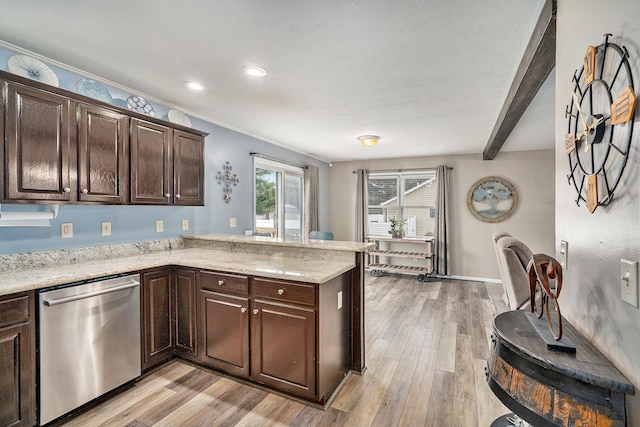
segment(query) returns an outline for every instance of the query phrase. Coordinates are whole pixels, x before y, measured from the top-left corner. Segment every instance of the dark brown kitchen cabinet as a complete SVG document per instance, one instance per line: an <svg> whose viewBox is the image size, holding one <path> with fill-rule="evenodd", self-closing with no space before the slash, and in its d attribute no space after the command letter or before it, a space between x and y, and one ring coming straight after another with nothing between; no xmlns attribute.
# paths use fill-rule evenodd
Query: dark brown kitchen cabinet
<svg viewBox="0 0 640 427"><path fill-rule="evenodd" d="M175 273L175 280L176 320L175 324L176 338L176 353L181 356L190 358L194 358L198 356L197 334L197 274L195 270L179 268Z"/></svg>
<svg viewBox="0 0 640 427"><path fill-rule="evenodd" d="M151 204L170 205L173 198L173 187L172 183L173 167L172 130L168 127L136 119L131 119L130 145L131 189L131 204Z"/></svg>
<svg viewBox="0 0 640 427"><path fill-rule="evenodd" d="M173 321L175 314L174 296L175 292L174 285L174 272L171 268L145 272L141 274L142 305L141 309L142 317L142 370L146 369L171 358L175 348L175 338L173 326Z"/></svg>
<svg viewBox="0 0 640 427"><path fill-rule="evenodd" d="M312 307L296 306L257 299L252 307L251 348L251 379L262 384L292 393L303 398L312 399L316 396L316 310Z"/></svg>
<svg viewBox="0 0 640 427"><path fill-rule="evenodd" d="M76 183L72 175L75 171L75 117L72 113L72 102L69 98L42 90L7 81L6 98L6 121L5 128L6 156L4 160L5 174L5 201L51 201L66 202L73 201L75 196L73 189Z"/></svg>
<svg viewBox="0 0 640 427"><path fill-rule="evenodd" d="M174 130L173 146L174 172L174 205L181 205L200 206L204 205L204 138L198 135L192 134L178 130Z"/></svg>
<svg viewBox="0 0 640 427"><path fill-rule="evenodd" d="M136 204L190 205L204 205L204 137L164 126L136 119L131 119L131 203Z"/></svg>
<svg viewBox="0 0 640 427"><path fill-rule="evenodd" d="M36 397L35 366L36 358L35 345L34 292L28 292L0 297L0 426L32 426L36 424Z"/></svg>
<svg viewBox="0 0 640 427"><path fill-rule="evenodd" d="M78 109L78 200L84 202L98 202L116 204L127 204L128 187L127 146L129 129L128 124L129 119L126 115L101 107L84 104L79 104Z"/></svg>
<svg viewBox="0 0 640 427"><path fill-rule="evenodd" d="M206 365L229 373L238 376L248 378L250 373L249 354L249 316L248 281L247 277L204 271L200 271L200 289L199 300L201 317L202 339L202 347L201 362Z"/></svg>

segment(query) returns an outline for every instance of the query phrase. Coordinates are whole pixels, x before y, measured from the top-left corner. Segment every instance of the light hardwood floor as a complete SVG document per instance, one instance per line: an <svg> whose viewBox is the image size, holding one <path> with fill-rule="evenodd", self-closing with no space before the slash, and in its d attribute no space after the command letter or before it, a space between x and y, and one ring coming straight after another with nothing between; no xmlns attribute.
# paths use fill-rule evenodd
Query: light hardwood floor
<svg viewBox="0 0 640 427"><path fill-rule="evenodd" d="M489 344L493 317L506 309L501 299L502 288L499 284L453 280L418 282L414 276L389 275L373 278L366 274L366 370L363 375L351 375L328 408L323 410L299 402L178 361L172 361L146 376L134 386L91 409L59 424L67 427L80 426L302 426L489 426L495 418L510 411L496 399L485 381L484 370L489 353Z"/></svg>

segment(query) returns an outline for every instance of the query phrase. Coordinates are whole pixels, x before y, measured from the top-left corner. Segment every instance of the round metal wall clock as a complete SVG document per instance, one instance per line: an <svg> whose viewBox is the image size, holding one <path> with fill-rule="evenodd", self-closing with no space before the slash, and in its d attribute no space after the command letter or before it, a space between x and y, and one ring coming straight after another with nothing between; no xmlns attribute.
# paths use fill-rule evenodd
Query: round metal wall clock
<svg viewBox="0 0 640 427"><path fill-rule="evenodd" d="M467 199L467 204L470 211L476 218L484 222L493 223L504 221L512 215L516 208L518 203L518 196L514 186L508 181L502 178L492 176L480 179L472 185L468 192Z"/></svg>
<svg viewBox="0 0 640 427"><path fill-rule="evenodd" d="M571 99L565 111L568 129L565 138L565 151L568 157L569 167L568 182L575 188L577 196L575 200L579 206L582 201L592 214L598 206L604 206L610 203L619 184L628 159L633 132L636 97L631 69L627 49L611 41L611 34L606 34L602 43L597 46L588 46L581 69L575 71L569 84Z"/></svg>

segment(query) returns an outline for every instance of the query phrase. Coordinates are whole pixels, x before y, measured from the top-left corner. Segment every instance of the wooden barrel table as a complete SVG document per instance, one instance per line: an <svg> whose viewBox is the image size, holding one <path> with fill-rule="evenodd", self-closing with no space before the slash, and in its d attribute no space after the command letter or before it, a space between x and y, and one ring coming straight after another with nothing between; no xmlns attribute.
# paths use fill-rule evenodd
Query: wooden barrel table
<svg viewBox="0 0 640 427"><path fill-rule="evenodd" d="M610 361L565 320L563 320L563 339L568 338L575 347L575 355L548 349L524 311L517 310L503 313L494 318L491 352L486 371L488 384L498 398L510 409L522 419L535 426L617 426L624 427L626 423L625 394L635 394L634 386L612 365Z"/></svg>

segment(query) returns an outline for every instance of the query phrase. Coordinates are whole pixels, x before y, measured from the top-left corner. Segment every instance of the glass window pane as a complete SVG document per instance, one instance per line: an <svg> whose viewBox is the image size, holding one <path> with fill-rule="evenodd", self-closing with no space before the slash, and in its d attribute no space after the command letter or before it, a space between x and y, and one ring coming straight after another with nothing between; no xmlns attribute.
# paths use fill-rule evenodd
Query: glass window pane
<svg viewBox="0 0 640 427"><path fill-rule="evenodd" d="M302 212L303 214L303 181L302 177L288 174L285 174L285 180L284 178L285 188L284 194L285 204L284 214L285 230L285 239L301 239L303 231L302 229L303 223Z"/></svg>
<svg viewBox="0 0 640 427"><path fill-rule="evenodd" d="M256 199L255 225L257 233L270 233L275 237L277 220L277 207L276 172L271 170L256 168L256 181L255 185Z"/></svg>

